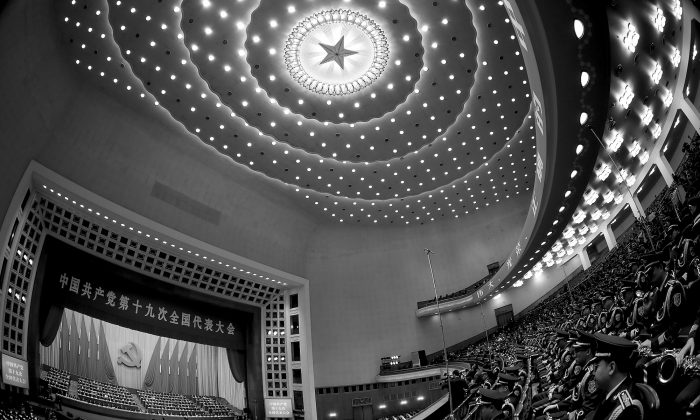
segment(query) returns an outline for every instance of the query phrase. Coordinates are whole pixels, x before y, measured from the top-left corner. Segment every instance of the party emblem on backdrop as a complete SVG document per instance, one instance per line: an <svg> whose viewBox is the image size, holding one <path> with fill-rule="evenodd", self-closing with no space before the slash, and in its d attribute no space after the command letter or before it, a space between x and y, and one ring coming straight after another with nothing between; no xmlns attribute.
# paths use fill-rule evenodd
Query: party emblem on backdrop
<svg viewBox="0 0 700 420"><path fill-rule="evenodd" d="M118 364L122 364L128 367L132 367L141 368L141 355L138 349L134 343L130 342L119 349L119 354L117 362Z"/></svg>

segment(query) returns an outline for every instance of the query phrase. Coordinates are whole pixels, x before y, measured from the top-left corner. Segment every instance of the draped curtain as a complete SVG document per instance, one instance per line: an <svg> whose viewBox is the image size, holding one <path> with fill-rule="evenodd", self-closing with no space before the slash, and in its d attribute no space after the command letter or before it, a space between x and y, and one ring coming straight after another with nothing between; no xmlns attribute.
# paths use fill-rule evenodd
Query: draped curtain
<svg viewBox="0 0 700 420"><path fill-rule="evenodd" d="M237 382L244 382L246 377L246 355L245 351L234 350L230 349L226 349L227 360L230 367L231 372L233 376Z"/></svg>
<svg viewBox="0 0 700 420"><path fill-rule="evenodd" d="M60 327L63 313L63 306L51 305L47 311L41 327L39 340L41 345L45 347L49 347L55 339Z"/></svg>

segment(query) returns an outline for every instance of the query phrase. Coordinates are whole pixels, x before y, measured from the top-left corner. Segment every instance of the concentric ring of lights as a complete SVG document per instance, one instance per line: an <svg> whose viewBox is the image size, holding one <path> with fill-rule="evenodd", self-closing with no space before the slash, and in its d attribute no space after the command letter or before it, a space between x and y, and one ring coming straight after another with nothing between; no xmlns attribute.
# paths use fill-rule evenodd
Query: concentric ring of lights
<svg viewBox="0 0 700 420"><path fill-rule="evenodd" d="M336 9L317 12L301 21L294 27L287 40L284 52L285 63L292 78L302 86L310 91L323 95L337 96L355 93L370 85L380 77L386 66L389 56L389 47L385 34L373 20L359 12L343 9ZM315 31L329 25L349 25L357 29L371 41L372 47L371 62L367 70L359 77L344 83L327 83L311 75L305 68L301 47L306 37Z"/></svg>

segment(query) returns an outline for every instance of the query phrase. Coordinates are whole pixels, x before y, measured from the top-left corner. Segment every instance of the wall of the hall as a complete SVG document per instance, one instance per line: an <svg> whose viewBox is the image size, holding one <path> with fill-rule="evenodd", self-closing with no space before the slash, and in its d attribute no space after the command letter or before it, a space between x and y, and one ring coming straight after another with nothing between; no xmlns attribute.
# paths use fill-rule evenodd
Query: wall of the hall
<svg viewBox="0 0 700 420"><path fill-rule="evenodd" d="M442 342L437 317L416 318L417 301L430 299L434 294L424 247L436 251L432 258L439 294L450 293L473 283L487 274L487 264L504 259L512 249L525 220L529 195L508 200L495 209L484 209L463 219L410 227L347 227L338 225L319 228L308 249L307 277L310 281L314 366L317 387L371 382L378 372L381 356L399 354L403 360L410 360L411 352L423 349L429 354L439 349ZM469 338L484 330L479 308L447 313L444 318L445 332L448 346ZM488 328L496 325L493 309L501 305L489 302L484 308Z"/></svg>
<svg viewBox="0 0 700 420"><path fill-rule="evenodd" d="M5 214L20 179L30 161L34 160L85 188L136 213L212 245L296 275L303 275L304 249L316 222L292 200L292 194L223 157L188 134L163 111L150 106L145 109L134 108L132 101L119 102L97 89L73 62L61 43L50 1L32 0L10 2L0 17L0 95L0 126L2 130L2 150L0 154L0 214ZM158 181L219 215L208 220L152 197L153 187Z"/></svg>

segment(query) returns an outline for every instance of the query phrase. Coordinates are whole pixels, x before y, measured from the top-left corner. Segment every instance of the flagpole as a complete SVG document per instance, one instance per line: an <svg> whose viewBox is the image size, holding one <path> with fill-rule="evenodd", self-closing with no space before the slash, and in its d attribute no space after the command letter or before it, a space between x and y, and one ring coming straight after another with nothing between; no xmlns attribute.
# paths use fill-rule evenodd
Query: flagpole
<svg viewBox="0 0 700 420"><path fill-rule="evenodd" d="M427 256L429 265L430 272L434 289L435 297L435 301L437 308L441 331L443 347L443 354L445 362L445 366L447 374L448 392L449 407L450 411L449 418L453 420L453 402L451 388L451 383L446 345L444 329L437 291L436 282L430 256L430 255L435 253L428 248L424 249Z"/></svg>

